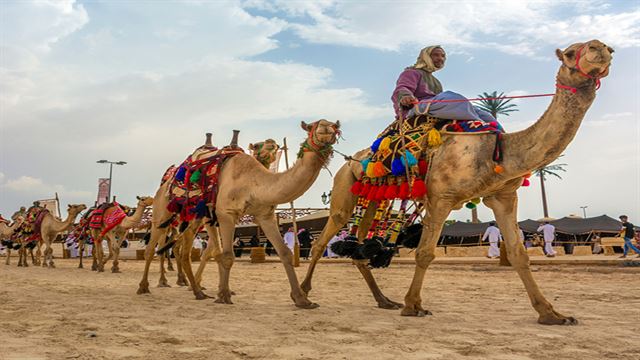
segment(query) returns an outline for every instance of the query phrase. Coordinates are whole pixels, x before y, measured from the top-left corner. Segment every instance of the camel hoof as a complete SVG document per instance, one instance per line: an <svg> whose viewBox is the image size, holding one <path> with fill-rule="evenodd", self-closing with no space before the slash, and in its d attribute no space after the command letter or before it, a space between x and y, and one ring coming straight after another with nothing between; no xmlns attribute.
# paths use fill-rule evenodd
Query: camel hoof
<svg viewBox="0 0 640 360"><path fill-rule="evenodd" d="M215 303L226 304L233 304L233 302L231 300L231 292L229 291L222 291L218 293L217 298L215 301Z"/></svg>
<svg viewBox="0 0 640 360"><path fill-rule="evenodd" d="M382 309L386 309L393 310L401 309L404 305L400 303L391 300L387 298L385 300L381 301L378 302L378 307Z"/></svg>
<svg viewBox="0 0 640 360"><path fill-rule="evenodd" d="M113 267L111 270L112 273L121 273L121 271L117 268L114 269Z"/></svg>
<svg viewBox="0 0 640 360"><path fill-rule="evenodd" d="M296 303L295 306L302 309L314 309L319 307L320 305L316 303L311 302L307 300L307 301L300 304Z"/></svg>
<svg viewBox="0 0 640 360"><path fill-rule="evenodd" d="M83 269L83 266L81 265L78 266L79 269Z"/></svg>
<svg viewBox="0 0 640 360"><path fill-rule="evenodd" d="M175 271L173 267L172 266L168 266L167 269L167 271Z"/></svg>
<svg viewBox="0 0 640 360"><path fill-rule="evenodd" d="M162 282L158 283L157 287L160 288L168 288L172 287L167 283L165 282Z"/></svg>
<svg viewBox="0 0 640 360"><path fill-rule="evenodd" d="M176 285L181 286L181 287L188 286L188 285L183 279L179 279L176 281ZM189 290L191 290L190 288Z"/></svg>
<svg viewBox="0 0 640 360"><path fill-rule="evenodd" d="M142 286L138 288L137 293L138 295L145 294L150 294L150 289L149 291L148 287L142 287Z"/></svg>
<svg viewBox="0 0 640 360"><path fill-rule="evenodd" d="M198 300L203 300L211 297L205 294L201 291L199 292L194 294L197 301Z"/></svg>
<svg viewBox="0 0 640 360"><path fill-rule="evenodd" d="M55 268L57 267L53 264L55 263L50 263L49 266L49 268Z"/></svg>
<svg viewBox="0 0 640 360"><path fill-rule="evenodd" d="M565 325L569 326L578 325L578 320L573 317L569 317L563 316L559 314L554 314L554 316L551 316L541 317L538 319L538 323L545 325Z"/></svg>
<svg viewBox="0 0 640 360"><path fill-rule="evenodd" d="M429 310L425 310L421 308L411 307L404 307L401 312L401 316L409 316L420 317L424 317L428 315L432 315L432 314Z"/></svg>

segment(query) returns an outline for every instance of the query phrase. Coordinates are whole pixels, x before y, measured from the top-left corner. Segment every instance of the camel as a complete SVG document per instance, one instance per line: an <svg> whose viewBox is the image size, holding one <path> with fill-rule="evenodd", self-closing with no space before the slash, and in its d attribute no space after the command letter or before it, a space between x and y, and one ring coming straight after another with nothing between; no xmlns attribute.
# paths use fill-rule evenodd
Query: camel
<svg viewBox="0 0 640 360"><path fill-rule="evenodd" d="M161 276L157 287L170 287L166 278L163 262L166 256L168 263L167 270L172 270L169 254L166 250L173 249L173 253L176 258L177 274L176 285L183 286L187 286L187 279L183 271L183 264L179 261L181 252L183 248L182 237L178 237L179 229L177 226L172 226L168 228L164 243L161 238L158 244L159 247L165 249L164 254L161 250L160 264ZM267 169L277 158L277 152L280 147L273 139L268 139L257 143L250 143L248 148L252 156ZM210 227L206 227L209 239L209 245L205 251L201 254L200 264L196 274L196 281L200 286L203 271L209 259L221 253L217 229ZM207 132L204 147L212 147L212 134ZM173 244L174 245L166 248L165 243ZM191 252L190 248L184 251ZM215 235L211 233L215 231Z"/></svg>
<svg viewBox="0 0 640 360"><path fill-rule="evenodd" d="M311 186L324 166L332 155L332 146L337 140L340 125L339 120L336 124L323 119L310 124L301 123L302 129L308 132L308 139L300 146L299 159L291 169L281 173L271 173L250 156L245 154L238 154L227 160L218 175L219 182L215 212L219 226L219 231L222 242L222 252L217 258L220 278L217 303L231 304L231 292L229 288L229 277L234 258L232 242L237 221L244 214L252 215L276 250L281 260L291 287L291 296L296 306L303 308L314 308L319 305L310 302L300 288L294 269L291 263L292 254L283 242L275 217L276 204L287 203L299 197ZM154 205L152 236L146 255L147 262L144 275L139 285L138 294L148 293L148 267L154 247L160 239L164 238L164 233L159 226L173 215L166 210L168 201L166 188L168 181L158 191ZM190 264L189 253L182 252L181 260L196 299L208 298L195 280ZM196 232L202 220L193 221L181 235L184 241L183 248L190 249ZM211 224L207 222L205 226L209 233L211 246L218 246L217 232L211 229Z"/></svg>
<svg viewBox="0 0 640 360"><path fill-rule="evenodd" d="M127 231L139 225L145 209L153 204L153 198L148 196L137 196L138 202L134 215L124 217L119 224L105 234L104 237L100 236L101 231L107 226L103 223L101 229L91 229L92 236L95 246L94 245L95 260L97 263L97 272L104 272L104 266L113 256L113 262L111 270L112 273L119 273L119 257L120 247L126 235ZM109 256L105 260L102 244L102 238L106 238L109 248ZM104 210L103 218L107 219L114 211L119 210L115 205Z"/></svg>
<svg viewBox="0 0 640 360"><path fill-rule="evenodd" d="M53 261L53 250L51 245L56 236L60 233L71 228L77 215L87 208L85 204L79 204L75 205L68 205L68 217L63 221L57 219L50 213L46 214L41 223L40 228L40 236L45 247L42 265L44 267L56 268ZM26 260L25 247L23 245L22 252Z"/></svg>
<svg viewBox="0 0 640 360"><path fill-rule="evenodd" d="M1 221L0 222L0 239L6 247L7 254L7 258L5 264L10 265L11 250L13 246L13 242L11 238L20 226L24 220L23 216L18 216L14 222L10 224L6 221L0 217ZM5 240L9 238L11 240Z"/></svg>
<svg viewBox="0 0 640 360"><path fill-rule="evenodd" d="M423 202L426 209L420 241L415 254L416 267L412 282L402 305L390 300L382 294L365 262L354 261L372 292L379 307L392 309L402 307L401 316L423 316L431 313L422 307L421 292L426 270L435 257L435 250L444 222L452 210L461 208L464 203L470 199L482 197L484 203L493 211L505 241L508 259L522 280L533 307L538 312L538 323L548 325L577 324L577 319L558 313L543 295L531 273L528 255L517 236L517 189L521 186L523 176L554 161L565 149L574 137L586 112L594 100L601 78L608 75L613 49L598 40L592 40L585 43L573 44L563 51L555 50L561 65L556 77L557 89L554 98L546 111L537 122L525 130L503 135L503 149L502 172L495 171L492 157L493 143L491 135L461 136L443 134L443 144L434 152L428 183L429 195ZM354 209L356 198L349 190L363 170L358 161L350 161L339 170L334 179L329 219L319 239L313 245L311 262L301 287L307 295L312 288L311 281L315 267L332 236L347 223ZM370 207L366 212L357 237L362 241L371 223L372 212ZM368 155L368 150L362 150L353 157L358 160Z"/></svg>

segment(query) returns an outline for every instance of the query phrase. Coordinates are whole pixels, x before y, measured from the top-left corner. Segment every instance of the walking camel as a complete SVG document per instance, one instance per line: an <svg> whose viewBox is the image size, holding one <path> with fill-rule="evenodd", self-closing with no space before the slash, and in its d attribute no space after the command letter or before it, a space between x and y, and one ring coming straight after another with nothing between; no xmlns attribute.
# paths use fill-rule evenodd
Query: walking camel
<svg viewBox="0 0 640 360"><path fill-rule="evenodd" d="M103 222L101 229L92 229L92 237L94 240L94 251L97 264L97 272L104 272L104 266L113 256L113 264L111 269L112 273L119 273L119 257L120 247L125 237L128 230L133 228L140 224L145 209L153 204L153 198L148 196L137 196L138 203L135 212L130 216L126 216L116 225L110 229L103 236L99 235L109 226ZM103 219L107 219L116 212L121 211L118 205L114 205L104 210ZM102 243L103 237L107 240L109 251L108 257L104 260L104 253Z"/></svg>
<svg viewBox="0 0 640 360"><path fill-rule="evenodd" d="M18 216L14 222L10 224L6 221L0 218L0 239L6 247L7 254L7 258L5 264L10 266L11 249L12 251L13 241L5 239L10 239L14 234L15 232L20 226L24 220L23 216Z"/></svg>
<svg viewBox="0 0 640 360"><path fill-rule="evenodd" d="M340 122L333 123L326 120L320 120L311 124L301 123L302 128L308 133L308 137L302 145L299 154L299 159L291 169L281 173L271 173L251 156L244 154L237 154L226 161L219 173L218 193L215 211L222 241L222 253L218 256L219 280L218 296L215 302L231 304L231 292L229 288L229 278L234 259L232 243L236 224L239 217L246 214L252 215L278 253L286 272L291 288L291 296L296 306L303 308L314 308L318 305L310 302L300 288L294 269L291 263L292 254L283 242L275 217L275 209L278 204L287 203L299 197L312 185L321 170L327 163L332 154L332 146L338 139ZM167 211L166 182L159 190L155 197L152 236L146 255L147 263L137 294L148 293L148 267L153 250L160 239L164 238L164 231L158 226L173 216ZM181 256L185 271L197 299L203 299L207 297L196 282L190 264L189 254L184 252ZM181 235L184 239L183 248L190 249L196 231L200 225L194 220ZM210 243L218 243L216 231L207 232L216 239ZM211 225L206 223L204 227L210 229Z"/></svg>
<svg viewBox="0 0 640 360"><path fill-rule="evenodd" d="M50 247L53 241L58 234L72 227L75 219L79 213L86 209L85 204L79 204L75 205L68 205L68 217L63 221L56 219L51 213L47 213L42 220L40 227L40 234L41 240L45 246L44 255L42 266L47 267L54 268L53 255L53 249ZM26 250L23 245L21 254L23 254L26 262Z"/></svg>
<svg viewBox="0 0 640 360"><path fill-rule="evenodd" d="M548 108L537 122L525 130L503 135L503 172L495 173L492 158L493 143L491 135L463 136L443 135L443 144L436 150L432 160L428 184L429 193L424 203L426 210L421 239L415 254L416 267L412 282L404 300L404 306L388 299L380 290L365 263L355 261L380 308L402 308L401 314L405 316L423 316L431 313L422 307L421 291L426 270L435 257L435 250L444 222L452 210L461 208L467 200L482 197L485 204L493 211L505 240L509 260L523 282L533 307L539 314L538 323L552 325L578 323L575 318L558 313L543 295L531 273L527 252L518 240L517 213L517 190L521 185L523 176L533 170L551 163L563 152L574 137L586 112L594 101L600 78L608 75L613 49L598 40L573 44L563 51L555 50L561 65L556 77L557 87L555 95ZM313 257L301 287L307 294L312 289L311 280L316 265L331 237L348 222L355 205L356 197L350 193L349 189L363 171L359 161L347 162L334 177L329 221L312 249ZM372 213L369 208L360 226L358 237L361 241L371 223ZM358 160L368 155L368 150L362 150L353 157Z"/></svg>

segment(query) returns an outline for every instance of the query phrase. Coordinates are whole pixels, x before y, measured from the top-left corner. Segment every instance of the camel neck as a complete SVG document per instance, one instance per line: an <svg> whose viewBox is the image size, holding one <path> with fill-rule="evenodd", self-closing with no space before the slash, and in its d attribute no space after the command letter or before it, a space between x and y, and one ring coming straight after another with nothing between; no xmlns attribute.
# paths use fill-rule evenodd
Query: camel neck
<svg viewBox="0 0 640 360"><path fill-rule="evenodd" d="M289 170L279 173L268 173L265 180L260 182L260 188L256 193L261 202L274 205L288 203L299 197L308 190L316 179L324 164L324 160L316 153L312 151L305 151L302 155Z"/></svg>
<svg viewBox="0 0 640 360"><path fill-rule="evenodd" d="M73 214L72 212L69 212L67 217L65 220L61 221L57 219L51 214L49 214L50 218L52 222L52 230L56 232L61 232L66 230L72 225L75 218L77 214Z"/></svg>
<svg viewBox="0 0 640 360"><path fill-rule="evenodd" d="M122 227L127 228L131 228L139 224L142 219L143 214L146 207L145 205L141 204L139 204L136 209L133 215L125 217L120 225Z"/></svg>
<svg viewBox="0 0 640 360"><path fill-rule="evenodd" d="M575 94L570 91L558 88L552 102L539 120L527 129L504 136L503 149L504 156L503 165L505 170L504 177L517 177L546 165L558 158L575 136L587 111L595 98L595 83L586 87L580 88Z"/></svg>

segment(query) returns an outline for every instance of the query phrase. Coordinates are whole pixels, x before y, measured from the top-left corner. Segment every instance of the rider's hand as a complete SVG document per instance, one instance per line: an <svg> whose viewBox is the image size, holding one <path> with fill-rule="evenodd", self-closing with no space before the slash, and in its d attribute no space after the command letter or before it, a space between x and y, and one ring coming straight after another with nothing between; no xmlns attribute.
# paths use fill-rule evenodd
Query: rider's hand
<svg viewBox="0 0 640 360"><path fill-rule="evenodd" d="M414 96L410 95L404 95L400 100L400 104L404 106L410 106L414 104L417 100Z"/></svg>

